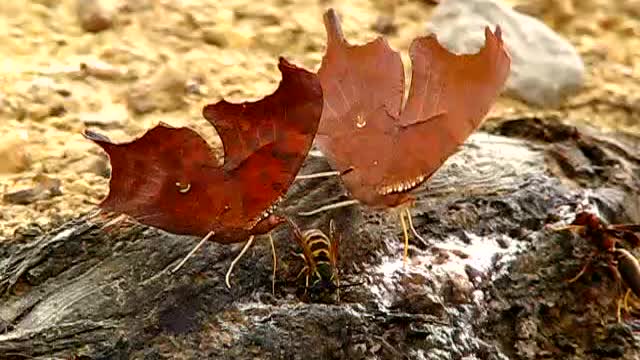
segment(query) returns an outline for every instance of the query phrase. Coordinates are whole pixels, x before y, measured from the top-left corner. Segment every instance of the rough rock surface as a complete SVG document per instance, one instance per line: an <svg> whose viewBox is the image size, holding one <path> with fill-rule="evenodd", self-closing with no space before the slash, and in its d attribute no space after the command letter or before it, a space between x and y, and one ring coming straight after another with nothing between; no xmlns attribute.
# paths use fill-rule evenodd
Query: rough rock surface
<svg viewBox="0 0 640 360"><path fill-rule="evenodd" d="M216 358L221 359L531 359L542 356L566 359L637 358L640 342L633 332L635 324L633 316L616 323L617 284L600 268L572 285L565 282L579 270L592 246L579 238L545 229L545 224L571 219L579 204L590 203L610 222L638 221L637 208L627 200L639 198L640 158L631 151L635 139L611 139L561 124L558 119L529 118L506 121L475 135L418 193L413 212L414 224L426 242L411 240L410 263L403 269L401 233L396 214L349 206L306 218L294 214L346 198L344 189L337 178L304 180L294 184L281 208L304 228L320 227L326 232L329 219L334 219L341 238L341 302L330 289L310 289L315 294L326 292L328 296L302 296L300 279L295 279L303 263L290 252L297 249L288 228L282 227L273 232L280 261L275 296L271 294L271 257L267 241L257 242L239 263L231 279L232 290L224 286L224 273L239 248L208 243L175 275L168 272L199 240L193 237L176 236L111 216L88 215L65 224L48 234L24 233L12 242L0 244L0 358L7 358L168 359ZM321 156L309 156L302 174L328 170Z"/></svg>
<svg viewBox="0 0 640 360"><path fill-rule="evenodd" d="M473 53L478 51L484 42L484 26L495 27L496 23L502 28L505 41L512 57L511 73L506 86L506 92L536 106L551 107L560 104L566 96L575 92L582 87L585 76L585 69L582 59L573 46L538 19L518 12L498 0L447 0L438 5L427 26L428 32L436 34L445 47L458 53Z"/></svg>

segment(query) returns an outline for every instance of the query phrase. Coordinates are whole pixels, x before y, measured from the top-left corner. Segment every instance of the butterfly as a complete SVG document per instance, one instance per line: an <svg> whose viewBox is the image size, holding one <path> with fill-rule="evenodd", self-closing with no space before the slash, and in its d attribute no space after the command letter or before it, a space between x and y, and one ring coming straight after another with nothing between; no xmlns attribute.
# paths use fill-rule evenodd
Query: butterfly
<svg viewBox="0 0 640 360"><path fill-rule="evenodd" d="M484 46L478 53L470 55L455 55L440 45L435 35L416 38L412 43L409 51L412 64L412 75L408 98L403 106L405 86L403 65L399 54L391 49L382 37L363 45L352 45L344 38L337 14L332 8L325 13L324 19L327 35L327 48L318 72L324 95L324 106L316 141L331 166L338 173L353 199L340 205L358 202L374 208L399 208L405 241L405 263L408 250L408 236L405 215L414 231L408 206L414 201L410 192L431 177L480 124L501 91L509 74L511 60L499 27L493 33L487 26Z"/></svg>
<svg viewBox="0 0 640 360"><path fill-rule="evenodd" d="M322 89L317 75L280 58L278 67L283 78L274 93L256 102L230 103L224 100L203 107L203 116L214 126L222 141L224 152L224 163L220 166L207 142L193 130L185 127L176 128L161 123L136 140L117 144L100 134L86 130L84 136L99 145L109 156L112 169L108 195L99 206L104 210L128 215L142 223L174 233L205 237L192 253L207 240L225 244L241 242L249 239L241 255L247 250L256 235L266 234L286 220L273 212L275 206L288 190L309 151L317 130L323 106Z"/></svg>

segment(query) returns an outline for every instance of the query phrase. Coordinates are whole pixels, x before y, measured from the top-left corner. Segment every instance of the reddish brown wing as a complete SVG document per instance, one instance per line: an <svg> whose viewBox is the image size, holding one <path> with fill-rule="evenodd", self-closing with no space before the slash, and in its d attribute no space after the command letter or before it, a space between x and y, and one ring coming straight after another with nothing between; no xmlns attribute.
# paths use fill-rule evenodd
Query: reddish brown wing
<svg viewBox="0 0 640 360"><path fill-rule="evenodd" d="M207 143L195 132L186 128L174 128L161 124L140 138L126 144L114 144L102 136L89 132L84 135L98 144L109 154L112 166L109 194L100 206L104 209L128 214L143 223L181 234L204 235L213 230L219 235L215 240L223 242L242 241L262 217L263 213L280 197L284 195L304 160L313 140L322 111L322 91L317 77L308 71L298 68L280 59L279 68L283 75L282 81L274 94L254 103L234 104L223 102L208 108L215 110L214 126L228 127L230 123L243 124L235 136L232 130L220 131L227 157L236 162L232 168L226 160L224 167L218 166ZM271 140L263 144L260 140L251 144L226 146L226 141L234 137L239 138L246 132L259 134ZM265 128L266 123L272 131L268 133L254 128ZM270 230L261 226L260 231Z"/></svg>
<svg viewBox="0 0 640 360"><path fill-rule="evenodd" d="M312 74L295 71L282 71L287 68L294 68L282 59L279 66L283 75L282 85L272 94L266 97L261 101L253 103L246 102L235 104L223 100L215 104L206 105L203 111L203 115L215 128L222 140L225 153L225 169L230 170L237 166L257 149L274 141L305 141L309 134L315 135L317 128L317 123L306 119L318 112L316 99L321 95L321 90L309 88L316 80ZM284 147L300 148L295 144L289 144ZM292 139L286 138L293 135Z"/></svg>
<svg viewBox="0 0 640 360"><path fill-rule="evenodd" d="M495 34L486 29L486 45L478 54L458 56L450 53L438 44L435 36L416 39L411 46L411 56L414 68L410 93L405 109L400 113L404 82L402 64L398 55L380 38L363 46L351 46L344 40L335 12L329 10L325 16L328 40L326 53L318 73L324 90L325 103L317 142L335 169L343 171L354 169L342 177L353 196L368 205L395 206L406 199L405 192L428 178L477 127L502 88L509 71L510 59L501 39L499 28Z"/></svg>
<svg viewBox="0 0 640 360"><path fill-rule="evenodd" d="M400 119L401 126L393 156L383 187L392 187L398 184L412 184L432 175L477 128L497 98L508 76L510 69L510 57L501 38L500 27L493 34L487 26L485 30L485 45L478 53L470 55L455 55L440 45L434 35L416 39L412 44L410 51L412 62L412 81L408 99Z"/></svg>
<svg viewBox="0 0 640 360"><path fill-rule="evenodd" d="M342 177L354 197L371 204L372 189L384 180L383 164L389 163L394 140L395 129L394 122L399 118L404 90L404 75L400 55L392 50L384 39L380 38L363 46L352 46L344 39L337 14L331 9L323 16L327 33L327 49L318 73L324 92L324 107L317 138L318 145L325 155L334 169L343 172L353 167L352 171Z"/></svg>

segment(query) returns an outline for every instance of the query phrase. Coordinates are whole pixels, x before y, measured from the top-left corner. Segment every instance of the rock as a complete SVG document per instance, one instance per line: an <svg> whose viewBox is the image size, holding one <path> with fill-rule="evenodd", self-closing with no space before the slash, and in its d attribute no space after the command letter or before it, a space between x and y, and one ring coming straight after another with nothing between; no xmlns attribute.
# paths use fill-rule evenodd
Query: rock
<svg viewBox="0 0 640 360"><path fill-rule="evenodd" d="M127 78L129 75L129 70L123 67L118 67L108 63L98 60L93 60L80 63L80 70L79 72L81 76L92 76L104 80L118 80Z"/></svg>
<svg viewBox="0 0 640 360"><path fill-rule="evenodd" d="M40 200L48 199L53 197L62 195L62 192L60 188L62 182L58 179L50 178L44 175L38 175L33 179L37 186L8 193L3 195L3 201L8 203L25 205Z"/></svg>
<svg viewBox="0 0 640 360"><path fill-rule="evenodd" d="M222 48L228 46L228 42L225 33L224 29L219 26L206 27L208 28L203 29L202 34L203 39L205 43L216 46Z"/></svg>
<svg viewBox="0 0 640 360"><path fill-rule="evenodd" d="M6 136L0 139L0 173L18 173L28 169L31 165L32 162L30 154L25 147L26 143L23 139L12 138Z"/></svg>
<svg viewBox="0 0 640 360"><path fill-rule="evenodd" d="M50 77L38 77L30 81L20 82L16 85L16 91L22 95L15 106L16 117L21 119L25 117L35 121L40 121L52 117L59 117L67 113L75 111L79 105L76 99L72 95L71 91L63 84L59 84Z"/></svg>
<svg viewBox="0 0 640 360"><path fill-rule="evenodd" d="M115 9L107 5L104 0L78 0L76 6L77 15L81 26L85 31L92 32L99 32L107 29L112 26Z"/></svg>
<svg viewBox="0 0 640 360"><path fill-rule="evenodd" d="M125 106L121 104L109 104L97 112L88 112L79 114L79 120L87 126L96 126L104 128L121 126L128 120L128 112Z"/></svg>
<svg viewBox="0 0 640 360"><path fill-rule="evenodd" d="M532 120L501 124L493 132L528 135L528 141L478 133L422 187L415 190L415 228L429 243L411 241L410 264L403 265L401 235L396 215L362 207L343 207L311 217L294 217L302 229L325 227L334 218L340 239L341 303L306 303L293 296L304 285L296 284L301 260L291 253L300 251L286 226L273 231L279 265L276 295L271 295L271 250L267 241L257 241L236 266L231 290L224 286L224 276L237 250L209 241L177 274L167 272L199 242L199 238L173 235L113 214L88 214L48 231L25 231L26 237L37 235L27 243L0 240L0 331L0 354L25 354L33 358L72 358L77 355L87 358L350 359L523 359L527 358L598 359L607 356L639 357L639 341L626 322L617 324L615 309L621 290L609 276L585 277L571 284L565 283L585 262L575 254L589 254L594 246L582 238L546 231L547 219L563 217L584 202L597 204L598 212L618 224L612 214L624 215L629 206L621 202L626 198L637 198L640 180L635 139L592 137L580 130L580 137L558 126L560 119L552 118L540 125ZM602 169L588 186L565 187L548 171L544 149L559 141L593 152L595 147L608 154L608 160L590 159ZM290 216L340 199L345 192L337 176L294 183L279 209ZM308 157L302 173L326 172L329 166L320 155ZM525 239L512 238L503 250L495 240L525 226L533 234ZM630 173L634 183L615 183L606 175L616 170ZM450 257L439 265L434 260L433 246L445 249ZM94 184L76 179L69 191L90 191ZM594 259L594 270L606 275L605 265ZM76 153L89 152L89 144L77 144ZM39 229L53 226L38 218ZM474 212L474 217L459 216L460 211Z"/></svg>
<svg viewBox="0 0 640 360"><path fill-rule="evenodd" d="M388 35L395 35L397 32L397 26L394 22L393 16L385 15L380 15L372 26L373 30L381 34Z"/></svg>
<svg viewBox="0 0 640 360"><path fill-rule="evenodd" d="M496 24L500 25L506 43L512 58L511 73L506 85L506 92L531 104L543 107L552 107L558 105L565 97L581 88L584 82L585 70L583 62L573 46L540 21L530 16L519 13L504 4L491 0L448 0L437 6L427 27L428 32L436 33L440 42L448 49L457 53L476 53L484 42L484 27L488 25L494 28Z"/></svg>
<svg viewBox="0 0 640 360"><path fill-rule="evenodd" d="M182 108L186 105L185 99L187 79L185 74L175 68L168 66L161 69L149 79L143 80L137 83L130 88L127 94L127 103L129 108L137 114L144 114L155 110L170 111Z"/></svg>
<svg viewBox="0 0 640 360"><path fill-rule="evenodd" d="M110 174L110 170L108 158L104 155L102 156L90 154L87 154L87 156L68 165L67 169L77 174L88 173L92 173L105 178L109 178Z"/></svg>

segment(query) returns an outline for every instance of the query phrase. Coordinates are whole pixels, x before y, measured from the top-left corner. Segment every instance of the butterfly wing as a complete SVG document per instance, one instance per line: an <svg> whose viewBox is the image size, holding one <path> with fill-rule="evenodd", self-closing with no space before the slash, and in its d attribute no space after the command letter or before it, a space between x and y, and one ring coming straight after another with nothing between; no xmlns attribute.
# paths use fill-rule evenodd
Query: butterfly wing
<svg viewBox="0 0 640 360"><path fill-rule="evenodd" d="M231 130L220 131L226 156L233 160L222 167L218 166L208 144L195 131L185 128L172 128L162 123L135 141L116 145L100 134L86 132L85 136L100 145L109 155L112 167L109 196L99 205L104 209L127 214L143 223L175 233L202 236L213 230L217 233L238 231L239 238L226 237L226 242L244 240L244 236L261 220L265 211L287 191L309 150L319 122L322 109L322 91L316 75L296 67L281 59L279 66L284 78L274 94L254 103L234 104L225 103L222 110L216 108L216 118L211 122L218 128L234 123L242 124L235 135ZM258 141L241 143L230 140L242 138L255 133ZM261 135L270 140L263 142ZM225 141L232 141L228 147Z"/></svg>
<svg viewBox="0 0 640 360"><path fill-rule="evenodd" d="M187 128L174 128L162 123L147 132L140 138L127 143L115 144L103 136L89 131L85 131L85 136L102 147L109 156L112 169L108 195L99 206L104 210L127 214L142 223L180 234L204 235L209 231L220 226L215 215L223 212L225 204L231 201L230 196L224 192L225 178L223 171L218 167L208 144L195 132ZM210 203L209 199L217 199Z"/></svg>
<svg viewBox="0 0 640 360"><path fill-rule="evenodd" d="M238 160L246 150L230 140L254 133L258 136L257 144L265 141L259 139L271 139L235 166L231 166L232 162L225 162L225 170L234 182L234 186L243 193L243 217L249 219L258 217L279 198L285 195L307 155L317 131L323 107L322 89L317 75L292 65L281 58L279 68L283 75L282 81L275 93L261 101L253 104L225 104L222 109L216 109L218 117L213 123L216 128L227 127L234 122L255 121L256 127L246 132L239 131L237 135L224 131L220 132L229 158ZM234 145L227 147L227 141ZM237 114L235 119L231 114Z"/></svg>
<svg viewBox="0 0 640 360"><path fill-rule="evenodd" d="M374 200L376 187L383 178L385 158L391 155L386 149L390 149L393 141L394 123L399 118L404 90L404 75L400 55L392 50L384 39L380 38L361 46L350 45L344 38L337 15L331 8L324 16L325 25L327 32L327 49L318 73L324 92L324 109L317 137L318 145L334 169L343 172L350 170L342 179L353 196L366 203Z"/></svg>
<svg viewBox="0 0 640 360"><path fill-rule="evenodd" d="M485 45L478 53L469 55L457 55L450 52L439 44L435 35L416 39L412 44L410 51L412 62L412 81L408 99L399 121L400 129L383 187L404 186L412 185L429 177L446 161L479 125L500 93L510 71L510 57L504 45L499 26L493 34L487 26L485 30Z"/></svg>
<svg viewBox="0 0 640 360"><path fill-rule="evenodd" d="M344 39L335 11L329 10L325 15L325 25L327 29L327 50L318 73L324 89L325 104L318 137L318 144L336 170L343 172L349 169L353 170L342 177L352 196L369 205L395 206L407 199L404 193L424 181L444 163L479 125L498 95L509 73L510 59L502 41L499 28L494 34L487 28L485 46L478 54L458 56L449 52L440 45L434 36L419 38L413 42L410 53L413 65L412 81L408 101L401 113L404 84L403 68L400 57L381 38L362 46L352 46Z"/></svg>

